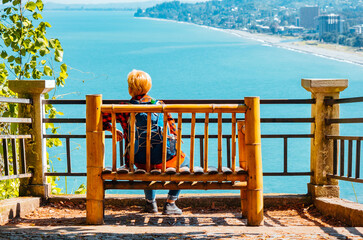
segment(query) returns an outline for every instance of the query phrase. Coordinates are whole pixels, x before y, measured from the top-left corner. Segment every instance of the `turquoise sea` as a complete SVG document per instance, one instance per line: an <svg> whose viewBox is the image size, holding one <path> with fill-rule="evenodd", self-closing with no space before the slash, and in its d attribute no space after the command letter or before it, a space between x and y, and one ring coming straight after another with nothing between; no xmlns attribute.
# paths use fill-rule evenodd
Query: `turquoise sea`
<svg viewBox="0 0 363 240"><path fill-rule="evenodd" d="M65 86L53 93L61 99L85 99L85 94L103 94L103 99L128 99L126 76L133 69L140 69L149 73L153 81L153 86L149 95L159 99L240 99L246 96L259 96L263 99L309 99L311 94L302 88L300 82L301 78L349 78L349 86L340 97L357 97L363 95L363 66L343 62L265 45L259 42L241 38L231 34L199 26L181 23L134 18L131 11L45 11L44 18L53 26L49 31L49 36L59 38L64 48L64 60L69 67L69 78ZM306 193L309 177L264 177L264 192L293 193ZM291 139L288 146L289 171L309 171L310 139ZM263 139L263 167L265 172L282 171L283 165L283 139ZM310 105L262 105L261 110L261 117L310 117ZM268 124L262 124L262 134L295 133L310 134L310 123L290 124ZM85 140L71 140L72 172L86 172ZM356 202L355 191L359 201L363 203L363 184L353 184L346 182L340 184L342 197ZM49 150L53 168L58 172L66 172L65 143L63 146ZM64 192L71 193L82 183L86 181L83 177L60 178L58 183ZM341 105L341 117L363 117L363 104L358 104ZM66 118L85 117L85 106L57 106ZM341 135L352 135L363 136L363 124L341 124ZM58 133L85 134L84 124L62 124ZM110 163L111 149L109 146L106 150L106 162ZM124 190L111 193L142 193L142 191L130 191ZM188 152L189 141L185 140L184 149Z"/></svg>

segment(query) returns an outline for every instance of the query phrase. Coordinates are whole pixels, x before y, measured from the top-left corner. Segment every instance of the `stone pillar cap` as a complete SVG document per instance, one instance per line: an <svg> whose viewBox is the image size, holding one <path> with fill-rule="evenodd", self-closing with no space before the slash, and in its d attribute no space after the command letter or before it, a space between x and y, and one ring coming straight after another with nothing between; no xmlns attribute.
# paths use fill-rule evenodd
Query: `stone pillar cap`
<svg viewBox="0 0 363 240"><path fill-rule="evenodd" d="M335 93L340 92L347 88L348 86L348 79L301 79L301 85L308 91L315 93L319 92L324 93L330 93L328 92Z"/></svg>
<svg viewBox="0 0 363 240"><path fill-rule="evenodd" d="M17 93L28 94L43 94L48 92L55 88L55 81L53 80L9 80L9 88L13 91Z"/></svg>

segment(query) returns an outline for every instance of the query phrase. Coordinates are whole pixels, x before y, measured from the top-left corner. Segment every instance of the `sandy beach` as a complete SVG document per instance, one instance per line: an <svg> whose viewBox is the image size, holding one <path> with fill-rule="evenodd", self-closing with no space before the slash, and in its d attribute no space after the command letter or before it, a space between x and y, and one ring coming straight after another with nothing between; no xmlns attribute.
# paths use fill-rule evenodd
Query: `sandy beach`
<svg viewBox="0 0 363 240"><path fill-rule="evenodd" d="M265 34L253 33L245 31L235 30L231 30L225 29L224 31L235 34L240 37L262 42L263 43L272 46L284 48L289 50L301 52L327 58L336 60L355 64L363 66L363 51L358 52L356 49L350 47L334 44L327 44L321 43L317 41L285 41L289 38Z"/></svg>
<svg viewBox="0 0 363 240"><path fill-rule="evenodd" d="M283 37L275 35L264 34L258 33L251 33L247 31L227 29L223 29L190 23L185 22L181 22L173 20L152 18L146 17L141 17L141 19L146 19L160 21L170 21L183 24L190 24L214 30L221 31L243 38L252 40L260 42L267 45L287 49L292 51L296 51L308 54L312 54L317 56L354 64L358 65L363 66L363 51L357 51L357 49L345 46L335 44L331 44L321 43L317 41L286 41L292 38L287 37Z"/></svg>

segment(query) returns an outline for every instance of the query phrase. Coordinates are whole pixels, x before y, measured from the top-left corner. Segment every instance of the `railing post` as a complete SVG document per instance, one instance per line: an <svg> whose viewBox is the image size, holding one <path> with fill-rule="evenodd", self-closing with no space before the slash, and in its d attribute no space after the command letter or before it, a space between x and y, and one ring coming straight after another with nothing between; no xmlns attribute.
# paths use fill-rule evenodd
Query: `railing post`
<svg viewBox="0 0 363 240"><path fill-rule="evenodd" d="M326 174L333 174L333 142L327 139L325 135L339 135L339 124L332 124L328 125L325 120L331 118L339 118L339 105L328 106L324 104L324 99L335 99L339 98L339 93L348 87L348 79L302 79L301 84L306 90L312 93L312 98L316 100L316 103L312 105L311 112L312 118L316 119L311 126L311 133L315 136L311 141L311 151L310 164L313 175L308 186L308 192L313 198L320 197L339 197L339 191L338 180L332 179L327 179Z"/></svg>
<svg viewBox="0 0 363 240"><path fill-rule="evenodd" d="M248 210L247 211L247 224L251 226L258 226L263 224L263 182L262 165L261 142L260 117L260 101L259 97L245 97L244 99L247 109L245 116L245 121L246 125L245 134L246 156L248 163L248 174L247 197Z"/></svg>
<svg viewBox="0 0 363 240"><path fill-rule="evenodd" d="M101 109L102 101L102 95L86 95L86 134L87 156L87 189L86 220L87 224L103 224L104 208L104 188L103 181L101 177L104 165L104 152L105 136L103 128Z"/></svg>
<svg viewBox="0 0 363 240"><path fill-rule="evenodd" d="M46 140L42 137L46 127L43 124L44 111L42 101L44 98L43 94L48 92L55 88L55 81L51 80L9 80L9 88L13 91L19 94L19 97L32 99L33 104L31 107L27 106L19 106L19 117L32 117L32 124L30 129L28 126L20 128L20 134L32 134L32 141L26 141L26 149L27 169L33 172L33 176L30 180L26 179L21 179L20 189L19 191L21 196L37 196L47 199L50 193L51 187L47 182L46 177L44 174L47 170L46 145Z"/></svg>

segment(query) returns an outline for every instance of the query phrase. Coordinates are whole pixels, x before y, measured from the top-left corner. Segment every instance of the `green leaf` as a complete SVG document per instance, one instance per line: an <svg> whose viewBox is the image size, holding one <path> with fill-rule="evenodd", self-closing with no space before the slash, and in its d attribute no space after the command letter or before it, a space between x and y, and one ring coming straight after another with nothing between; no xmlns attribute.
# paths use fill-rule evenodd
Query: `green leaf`
<svg viewBox="0 0 363 240"><path fill-rule="evenodd" d="M14 0L13 2L13 6L14 6L18 5L21 1L22 0ZM10 0L8 0L8 1L9 1Z"/></svg>
<svg viewBox="0 0 363 240"><path fill-rule="evenodd" d="M5 4L11 0L2 0L2 3Z"/></svg>
<svg viewBox="0 0 363 240"><path fill-rule="evenodd" d="M15 61L17 64L21 64L22 63L22 59L20 57L16 57L15 60Z"/></svg>
<svg viewBox="0 0 363 240"><path fill-rule="evenodd" d="M45 75L50 76L52 76L53 72L51 68L48 66L44 66L44 71L43 71Z"/></svg>
<svg viewBox="0 0 363 240"><path fill-rule="evenodd" d="M31 74L28 72L27 71L24 75L26 79L27 77L27 79L31 78Z"/></svg>
<svg viewBox="0 0 363 240"><path fill-rule="evenodd" d="M8 62L13 62L15 59L15 57L13 56L9 56L8 58Z"/></svg>
<svg viewBox="0 0 363 240"><path fill-rule="evenodd" d="M64 62L60 67L61 68L61 72L67 72L67 66Z"/></svg>
<svg viewBox="0 0 363 240"><path fill-rule="evenodd" d="M31 1L30 1L26 3L25 8L30 11L34 11L36 7L36 3L35 3Z"/></svg>
<svg viewBox="0 0 363 240"><path fill-rule="evenodd" d="M10 38L5 38L4 41L5 44L8 48L12 42Z"/></svg>
<svg viewBox="0 0 363 240"><path fill-rule="evenodd" d="M41 60L41 64L44 65L46 62L46 60Z"/></svg>
<svg viewBox="0 0 363 240"><path fill-rule="evenodd" d="M62 79L67 79L68 78L68 74L66 72L62 72L61 71L60 76Z"/></svg>
<svg viewBox="0 0 363 240"><path fill-rule="evenodd" d="M40 19L42 19L43 18L41 14L35 12L33 15L33 18L37 20Z"/></svg>
<svg viewBox="0 0 363 240"><path fill-rule="evenodd" d="M41 0L37 0L36 3L36 5L39 11L42 11L44 6L43 2Z"/></svg>
<svg viewBox="0 0 363 240"><path fill-rule="evenodd" d="M49 41L49 45L51 48L55 48L56 43L56 39L50 39Z"/></svg>
<svg viewBox="0 0 363 240"><path fill-rule="evenodd" d="M50 52L47 48L42 47L39 51L40 56L44 56Z"/></svg>
<svg viewBox="0 0 363 240"><path fill-rule="evenodd" d="M9 8L5 8L4 11L6 11L6 14L9 15L11 14L12 10L12 9L10 6Z"/></svg>
<svg viewBox="0 0 363 240"><path fill-rule="evenodd" d="M63 58L63 50L59 49L56 49L55 52L55 59L54 57L55 61L59 62L62 62Z"/></svg>
<svg viewBox="0 0 363 240"><path fill-rule="evenodd" d="M87 189L86 190L86 186L83 184L81 184L77 190L75 190L74 194L85 194Z"/></svg>
<svg viewBox="0 0 363 240"><path fill-rule="evenodd" d="M4 59L8 56L7 52L3 50L0 55L1 57L2 58Z"/></svg>
<svg viewBox="0 0 363 240"><path fill-rule="evenodd" d="M16 23L19 19L19 15L17 14L13 14L15 15L10 16L11 21L14 23Z"/></svg>

